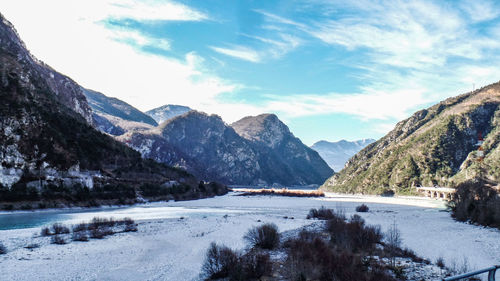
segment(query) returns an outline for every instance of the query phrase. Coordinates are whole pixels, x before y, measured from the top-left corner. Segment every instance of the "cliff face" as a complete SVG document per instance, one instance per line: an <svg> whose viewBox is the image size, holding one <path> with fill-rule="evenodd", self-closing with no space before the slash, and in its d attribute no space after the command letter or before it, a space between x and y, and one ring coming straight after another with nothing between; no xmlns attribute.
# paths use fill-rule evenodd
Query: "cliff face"
<svg viewBox="0 0 500 281"><path fill-rule="evenodd" d="M289 171L290 176L294 178L301 184L321 183L325 179L333 174L333 171L321 157L318 153L305 145L291 133L288 127L273 114L264 114L257 116L246 117L236 122L231 125L240 136L254 143L257 148L262 151L267 151L265 157L264 161L269 161L271 158L278 161L284 165L283 171Z"/></svg>
<svg viewBox="0 0 500 281"><path fill-rule="evenodd" d="M24 75L18 78L25 83L29 83L29 79L33 80L35 78L43 82L45 88L53 94L55 99L79 114L90 124L92 124L92 111L88 104L80 86L68 77L54 70L42 62L33 57L20 39L11 23L6 20L1 14L0 16L0 49L2 53L1 67L2 77L2 82L5 86L7 82L7 77L8 73L21 73Z"/></svg>
<svg viewBox="0 0 500 281"><path fill-rule="evenodd" d="M262 135L259 140L251 138L244 138L232 127L224 123L220 117L195 111L191 111L163 123L157 128L143 132L132 132L118 138L123 141L141 153L145 158L151 158L164 163L184 168L203 179L210 180L216 180L229 184L268 185L274 184L287 185L300 185L320 183L329 176L332 172L317 153L306 147L289 132L288 128L274 116L272 128L264 127L259 131ZM316 164L321 165L324 174L320 174L310 166ZM274 130L276 125L284 130Z"/></svg>
<svg viewBox="0 0 500 281"><path fill-rule="evenodd" d="M329 190L353 192L378 193L385 189L391 189L403 193L410 193L414 190L410 187L419 185L428 186L438 185L443 186L452 186L468 178L478 176L478 163L476 159L476 145L480 133L485 139L484 147L485 151L484 168L489 179L498 182L500 178L500 107L500 83L495 83L473 92L450 98L431 107L417 112L409 118L398 123L392 131L376 142L371 144L357 154L348 161L345 168L326 182L322 187Z"/></svg>
<svg viewBox="0 0 500 281"><path fill-rule="evenodd" d="M39 193L47 186L59 186L71 194L73 186L92 188L98 186L124 184L136 187L144 182L159 184L172 180L187 186L186 191L198 188L198 181L191 174L148 160L142 159L140 154L108 136L92 128L92 113L81 91L81 87L69 78L60 74L33 58L25 48L11 25L0 14L0 70L0 174L0 201L5 201L4 196L14 189L16 193L16 200L25 200L24 195Z"/></svg>

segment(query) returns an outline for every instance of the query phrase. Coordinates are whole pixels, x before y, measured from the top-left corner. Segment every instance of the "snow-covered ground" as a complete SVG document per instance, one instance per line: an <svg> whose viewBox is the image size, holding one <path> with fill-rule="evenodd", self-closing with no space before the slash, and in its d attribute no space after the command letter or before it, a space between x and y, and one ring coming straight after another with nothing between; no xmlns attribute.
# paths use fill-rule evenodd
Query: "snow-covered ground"
<svg viewBox="0 0 500 281"><path fill-rule="evenodd" d="M269 196L237 196L231 194L225 196L194 201L155 203L155 208L165 206L165 213L172 207L181 207L199 209L215 208L216 212L208 212L206 216L186 216L182 219L174 217L139 220L139 231L135 233L122 233L99 240L92 239L88 242L74 242L64 245L51 245L48 238L39 236L40 228L17 229L0 231L0 239L9 250L8 254L0 256L0 280L190 280L197 279L207 248L212 240L236 249L245 247L243 236L250 227L267 222L276 223L281 231L292 230L313 222L305 219L310 208L324 207L344 209L348 216L355 212L354 208L364 201L370 208L369 213L358 213L370 224L379 224L385 231L395 220L402 234L404 246L411 248L419 255L434 261L439 257L443 257L447 265L454 263L461 265L465 257L472 268L480 268L500 263L500 231L493 229L480 227L453 221L445 210L442 201L414 198L389 198L362 196L349 196L329 194L327 198L300 198ZM23 248L32 243L40 244L39 248L32 250ZM99 216L105 216L104 212Z"/></svg>

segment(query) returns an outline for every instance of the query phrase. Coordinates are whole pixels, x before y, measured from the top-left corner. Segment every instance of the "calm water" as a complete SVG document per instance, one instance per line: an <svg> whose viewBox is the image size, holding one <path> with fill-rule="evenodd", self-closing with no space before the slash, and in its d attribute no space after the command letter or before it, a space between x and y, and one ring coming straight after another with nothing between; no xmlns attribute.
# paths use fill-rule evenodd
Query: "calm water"
<svg viewBox="0 0 500 281"><path fill-rule="evenodd" d="M89 221L95 217L103 217L107 218L112 217L117 219L129 217L135 220L171 218L214 216L212 215L224 216L225 214L246 212L241 210L218 208L191 208L179 207L157 206L134 206L130 207L102 208L78 210L52 210L44 211L0 213L0 230L38 227L58 222L66 224L75 224L84 221Z"/></svg>

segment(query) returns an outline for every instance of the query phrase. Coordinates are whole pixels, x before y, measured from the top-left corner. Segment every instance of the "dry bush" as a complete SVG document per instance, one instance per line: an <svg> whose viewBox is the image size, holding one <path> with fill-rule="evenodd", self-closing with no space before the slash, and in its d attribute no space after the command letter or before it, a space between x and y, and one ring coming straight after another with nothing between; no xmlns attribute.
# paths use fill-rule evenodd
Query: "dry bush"
<svg viewBox="0 0 500 281"><path fill-rule="evenodd" d="M275 224L271 223L267 223L260 226L251 228L243 238L248 241L252 247L258 247L264 249L274 249L279 245L280 241L280 234L278 228Z"/></svg>
<svg viewBox="0 0 500 281"><path fill-rule="evenodd" d="M240 258L240 262L242 270L241 275L242 279L240 280L258 279L264 276L272 274L272 263L270 257L268 253L259 253L256 251L250 251L244 255Z"/></svg>
<svg viewBox="0 0 500 281"><path fill-rule="evenodd" d="M90 237L93 238L98 239L102 239L106 236L115 234L114 233L114 232L110 227L106 226L100 226L102 227L94 228L90 229Z"/></svg>
<svg viewBox="0 0 500 281"><path fill-rule="evenodd" d="M94 217L90 223L89 224L89 229L93 229L102 227L106 226L108 227L112 227L116 225L116 221L112 218L108 219L99 217Z"/></svg>
<svg viewBox="0 0 500 281"><path fill-rule="evenodd" d="M50 231L49 227L43 227L41 230L41 236L48 236L52 235L51 231Z"/></svg>
<svg viewBox="0 0 500 281"><path fill-rule="evenodd" d="M369 211L369 207L367 205L363 204L356 207L356 212L367 212Z"/></svg>
<svg viewBox="0 0 500 281"><path fill-rule="evenodd" d="M7 252L7 248L3 245L4 244L0 242L0 255L1 255L7 254L8 250Z"/></svg>
<svg viewBox="0 0 500 281"><path fill-rule="evenodd" d="M232 272L238 268L239 260L239 254L236 252L225 246L220 246L213 242L212 242L207 251L204 263L202 267L202 275L207 279L216 279L225 278L229 277Z"/></svg>
<svg viewBox="0 0 500 281"><path fill-rule="evenodd" d="M446 268L445 267L445 265L443 257L439 257L438 259L437 257L436 264L436 265L442 269Z"/></svg>
<svg viewBox="0 0 500 281"><path fill-rule="evenodd" d="M329 220L338 217L339 215L335 213L332 209L328 209L323 206L322 206L318 209L314 209L316 208L310 209L308 216L307 214L307 219L318 218L316 219L325 220Z"/></svg>
<svg viewBox="0 0 500 281"><path fill-rule="evenodd" d="M243 191L244 193L240 195L242 195L246 196L251 195L276 195L294 197L324 197L325 195L323 191L319 190L293 190L285 188L280 189L276 189L272 188L274 189L240 189L237 191Z"/></svg>
<svg viewBox="0 0 500 281"><path fill-rule="evenodd" d="M66 234L70 233L70 229L66 226L62 224L58 223L54 223L51 227L52 233L55 235L62 234Z"/></svg>
<svg viewBox="0 0 500 281"><path fill-rule="evenodd" d="M87 235L86 231L76 231L78 232L73 232L72 239L73 241L77 241L86 242L89 240L88 233Z"/></svg>
<svg viewBox="0 0 500 281"><path fill-rule="evenodd" d="M62 245L67 243L65 239L61 236L59 235L53 235L51 239L51 243L54 244Z"/></svg>
<svg viewBox="0 0 500 281"><path fill-rule="evenodd" d="M311 235L304 231L297 239L293 239L287 242L288 247L287 258L285 263L287 276L288 280L336 280L351 281L376 280L381 281L390 280L394 280L391 276L385 273L375 264L365 264L359 255L354 254L346 249L337 249L334 245L315 235Z"/></svg>
<svg viewBox="0 0 500 281"><path fill-rule="evenodd" d="M488 183L481 181L469 181L462 183L456 187L456 192L453 197L452 201L449 202L449 206L452 211L452 216L459 221L470 221L478 223L482 225L491 226L500 228L500 199L496 190L490 187Z"/></svg>
<svg viewBox="0 0 500 281"><path fill-rule="evenodd" d="M272 263L269 254L253 250L243 255L223 245L220 246L213 242L212 242L206 254L205 261L202 267L202 277L208 280L214 279L235 280L256 280L272 273Z"/></svg>
<svg viewBox="0 0 500 281"><path fill-rule="evenodd" d="M88 227L88 224L84 223L79 223L81 224L74 225L72 231L73 229L73 233L78 232L80 232L87 231Z"/></svg>
<svg viewBox="0 0 500 281"><path fill-rule="evenodd" d="M331 242L337 247L346 249L346 250L355 252L360 251L372 251L377 243L380 243L383 238L383 235L379 226L365 225L365 221L360 216L355 214L351 218L348 222L342 216L336 216L326 222L326 229L330 236Z"/></svg>

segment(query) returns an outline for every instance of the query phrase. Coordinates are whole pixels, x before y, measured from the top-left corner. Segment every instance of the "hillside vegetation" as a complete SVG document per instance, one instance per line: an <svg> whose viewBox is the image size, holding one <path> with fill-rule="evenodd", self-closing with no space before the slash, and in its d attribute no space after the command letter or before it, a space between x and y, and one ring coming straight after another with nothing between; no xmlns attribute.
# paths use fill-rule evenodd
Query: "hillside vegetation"
<svg viewBox="0 0 500 281"><path fill-rule="evenodd" d="M496 83L478 90L445 100L429 108L417 112L409 118L398 123L393 130L376 142L371 144L351 158L343 169L325 182L321 189L340 192L380 194L390 189L400 194L410 194L415 192L414 186L454 186L469 179L478 177L478 163L476 159L476 144L481 133L484 138L484 144L485 158L483 164L487 179L497 182L500 180L500 83Z"/></svg>

